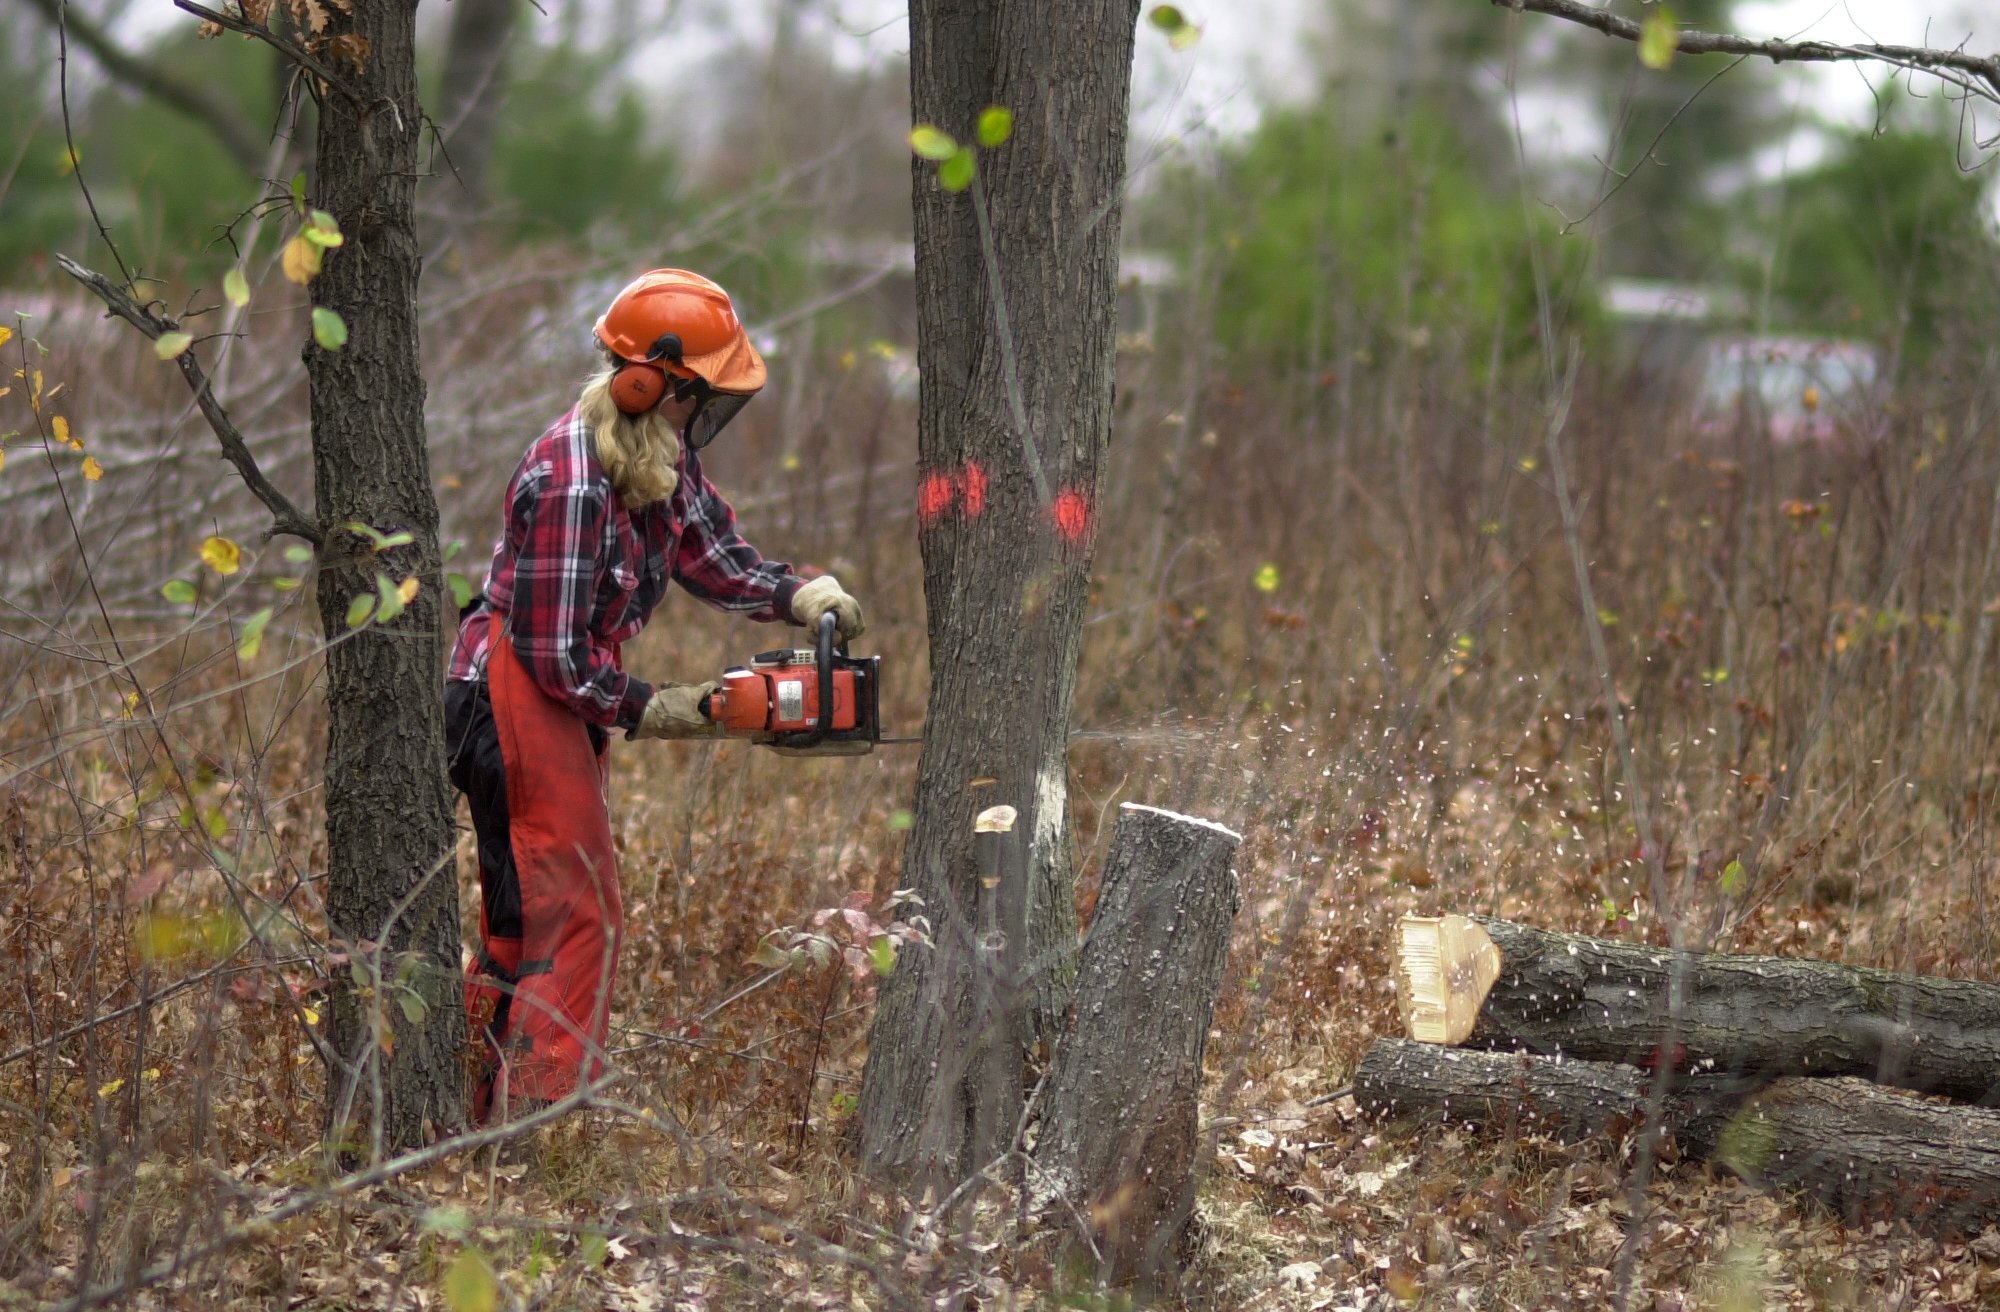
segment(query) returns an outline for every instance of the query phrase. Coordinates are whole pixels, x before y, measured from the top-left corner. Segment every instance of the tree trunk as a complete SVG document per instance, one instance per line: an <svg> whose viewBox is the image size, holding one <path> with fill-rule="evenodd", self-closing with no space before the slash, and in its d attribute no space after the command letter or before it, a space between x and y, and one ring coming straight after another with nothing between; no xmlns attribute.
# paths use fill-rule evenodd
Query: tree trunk
<svg viewBox="0 0 2000 1312"><path fill-rule="evenodd" d="M1115 1280L1145 1277L1160 1269L1192 1209L1198 1138L1198 1103L1205 1049L1240 897L1232 865L1241 838L1221 825L1127 802L1121 807L1088 940L1081 953L1073 1028L1060 1041L1048 1081L1031 1185L1042 1209L1061 1196L1091 1224L1093 1241Z"/></svg>
<svg viewBox="0 0 2000 1312"><path fill-rule="evenodd" d="M2000 1111L1925 1102L1851 1078L1785 1078L1746 1098L1746 1082L1722 1076L1675 1077L1662 1124L1684 1151L1713 1160L1756 1184L1809 1191L1853 1222L1898 1215L1933 1233L1975 1232L2000 1218ZM1356 1101L1379 1116L1432 1118L1573 1142L1599 1132L1621 1135L1644 1124L1650 1075L1629 1065L1452 1049L1393 1038L1380 1040L1366 1054L1354 1080Z"/></svg>
<svg viewBox="0 0 2000 1312"><path fill-rule="evenodd" d="M1813 960L1701 953L1683 965L1684 1012L1676 1035L1674 1063L1679 1069L1763 1079L1786 1075L1852 1076L1983 1104L2000 1097L2000 985L1892 973ZM1653 1066L1668 1036L1668 990L1675 967L1669 950L1543 931L1498 920L1479 920L1502 955L1502 972L1482 1005L1469 1046Z"/></svg>
<svg viewBox="0 0 2000 1312"><path fill-rule="evenodd" d="M1058 11L1019 0L912 0L910 56L914 118L969 141L981 110L996 104L1013 111L1013 139L981 153L971 191L943 191L935 164L913 164L920 379L920 537L931 648L931 688L903 879L924 896L937 932L934 952L907 953L882 992L860 1099L858 1142L865 1168L883 1177L959 1177L1002 1148L977 1127L1011 1127L1003 1109L1019 1104L1019 1074L996 1089L977 1050L983 1031L1011 1029L979 1021L981 952L975 931L974 813L998 803L1016 807L1021 819L1006 850L1002 901L1016 907L1023 933L1004 948L1005 999L1030 1038L1049 1039L1067 1003L1075 930L1066 771L1067 733L1113 400L1116 288L1127 115L1137 0L1081 0Z"/></svg>
<svg viewBox="0 0 2000 1312"><path fill-rule="evenodd" d="M477 219L488 202L488 172L500 108L507 90L506 62L518 18L520 0L454 0L438 115L446 158L441 160L437 198L445 212L459 225Z"/></svg>
<svg viewBox="0 0 2000 1312"><path fill-rule="evenodd" d="M420 266L413 214L421 117L414 64L415 0L359 0L351 15L327 5L335 34L343 24L369 44L364 70L338 65L361 105L334 89L321 95L315 203L338 219L346 242L327 253L311 299L343 316L349 339L338 351L307 344L317 511L329 532L318 581L318 602L327 639L327 905L335 933L357 956L361 979L337 972L328 1033L346 1069L329 1072L328 1130L383 1152L417 1145L462 1125L464 1017L458 980L460 952L452 806L445 771L438 517L428 467L416 297ZM352 597L378 591L378 573L395 583L415 574L422 586L401 616L350 634L345 620ZM377 554L364 537L338 527L353 522L414 535L414 543ZM382 986L367 998L367 943L378 943Z"/></svg>

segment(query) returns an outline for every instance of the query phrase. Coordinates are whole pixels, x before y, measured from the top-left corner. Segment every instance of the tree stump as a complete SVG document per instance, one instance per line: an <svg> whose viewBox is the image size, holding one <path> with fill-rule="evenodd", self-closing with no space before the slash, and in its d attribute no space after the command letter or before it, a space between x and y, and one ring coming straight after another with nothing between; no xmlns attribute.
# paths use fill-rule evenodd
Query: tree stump
<svg viewBox="0 0 2000 1312"><path fill-rule="evenodd" d="M1048 1080L1031 1184L1038 1210L1058 1209L1052 1217L1082 1227L1115 1280L1149 1277L1166 1263L1191 1210L1198 1142L1198 1100L1206 1042L1224 972L1239 895L1232 864L1241 837L1218 824L1128 802L1120 810L1093 921L1081 956L1071 1029L1061 1039Z"/></svg>
<svg viewBox="0 0 2000 1312"><path fill-rule="evenodd" d="M1712 1160L1755 1184L1809 1192L1853 1223L1898 1216L1933 1234L1975 1233L2000 1219L2000 1111L1925 1101L1853 1078L1785 1078L1753 1093L1751 1083L1728 1076L1673 1076L1662 1126L1691 1155ZM1372 1114L1496 1127L1513 1134L1536 1133L1570 1143L1600 1132L1621 1135L1644 1124L1651 1074L1628 1065L1448 1048L1389 1037L1374 1044L1355 1075L1355 1099Z"/></svg>

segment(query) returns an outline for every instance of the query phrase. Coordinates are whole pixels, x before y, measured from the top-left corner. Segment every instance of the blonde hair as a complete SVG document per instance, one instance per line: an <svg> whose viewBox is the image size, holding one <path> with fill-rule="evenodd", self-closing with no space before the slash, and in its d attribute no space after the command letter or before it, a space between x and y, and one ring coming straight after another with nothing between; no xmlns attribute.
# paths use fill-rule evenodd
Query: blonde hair
<svg viewBox="0 0 2000 1312"><path fill-rule="evenodd" d="M680 441L672 423L658 406L639 416L629 416L620 411L609 390L614 370L606 365L585 383L578 402L579 417L594 430L597 457L628 510L669 499L677 488Z"/></svg>

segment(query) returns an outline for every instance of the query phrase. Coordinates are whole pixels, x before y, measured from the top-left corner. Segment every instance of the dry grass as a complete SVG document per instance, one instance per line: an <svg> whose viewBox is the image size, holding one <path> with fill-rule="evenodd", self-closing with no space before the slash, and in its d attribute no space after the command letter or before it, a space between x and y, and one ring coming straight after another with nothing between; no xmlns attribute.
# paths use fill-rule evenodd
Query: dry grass
<svg viewBox="0 0 2000 1312"><path fill-rule="evenodd" d="M1214 816L1243 831L1244 908L1212 1049L1206 1115L1226 1117L1183 1301L1214 1308L1601 1307L1630 1222L1623 1186L1634 1144L1559 1146L1360 1121L1307 1101L1341 1085L1374 1035L1395 1031L1388 929L1403 912L1488 911L1545 925L1663 942L1671 916L1698 942L1979 978L1991 977L1992 625L1995 448L1967 369L1950 360L1852 415L1837 444L1777 450L1743 424L1707 433L1606 370L1587 377L1566 433L1612 672L1664 860L1649 877L1545 473L1537 392L1473 385L1449 340L1356 380L1346 411L1292 379L1184 377L1185 353L1128 354L1076 720L1127 735L1075 743L1071 794L1086 916L1116 802L1135 799ZM121 1275L322 1180L320 1074L309 1031L321 957L313 620L268 548L191 622L157 593L217 528L251 543L255 518L146 354L67 303L39 331L69 419L111 472L87 486L59 454L78 528L53 497L48 464L16 446L6 469L0 769L0 1297L23 1306ZM785 762L740 745L617 745L612 793L631 936L617 978L618 1107L573 1116L525 1168L456 1159L257 1233L136 1304L184 1307L440 1307L467 1251L500 1275L502 1307L1109 1306L1119 1300L1018 1239L998 1190L955 1229L855 1178L842 1138L866 1045L870 992L837 969L788 973L739 998L759 938L861 890L892 890L916 752L892 747L859 762ZM921 722L924 623L911 517L915 416L871 355L826 351L787 402L750 410L710 467L771 553L837 570L867 602L898 732ZM2000 1244L1944 1243L1779 1199L1685 1162L1658 1177L1643 1228L1636 1306L1913 1307L1994 1303ZM505 319L528 294L560 316L565 277L520 270L432 295L434 457L449 530L482 566L500 486L524 441L559 408L583 364ZM228 390L283 486L303 487L302 388L286 331L270 324L239 348ZM693 677L767 643L680 600L627 655L636 668ZM266 603L280 606L261 653L238 659L224 626ZM469 925L477 894L468 839L458 864ZM122 660L146 691L128 714Z"/></svg>

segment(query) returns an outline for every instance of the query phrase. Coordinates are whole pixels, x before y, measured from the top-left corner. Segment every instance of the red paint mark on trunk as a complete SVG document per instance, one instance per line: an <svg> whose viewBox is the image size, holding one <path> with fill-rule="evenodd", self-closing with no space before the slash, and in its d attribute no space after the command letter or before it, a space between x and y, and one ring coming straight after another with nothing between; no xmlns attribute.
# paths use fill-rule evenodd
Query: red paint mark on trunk
<svg viewBox="0 0 2000 1312"><path fill-rule="evenodd" d="M975 462L967 462L961 481L967 517L976 517L982 513L985 505L987 482L987 476L982 466Z"/></svg>
<svg viewBox="0 0 2000 1312"><path fill-rule="evenodd" d="M956 497L955 481L949 474L933 473L923 478L918 491L917 508L920 525L927 528L933 525L948 511Z"/></svg>
<svg viewBox="0 0 2000 1312"><path fill-rule="evenodd" d="M1055 497L1051 507L1051 513L1058 531L1064 538L1073 542L1082 540L1088 536L1092 530L1090 505L1083 493L1073 490L1064 490Z"/></svg>

